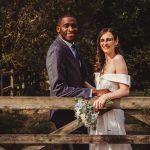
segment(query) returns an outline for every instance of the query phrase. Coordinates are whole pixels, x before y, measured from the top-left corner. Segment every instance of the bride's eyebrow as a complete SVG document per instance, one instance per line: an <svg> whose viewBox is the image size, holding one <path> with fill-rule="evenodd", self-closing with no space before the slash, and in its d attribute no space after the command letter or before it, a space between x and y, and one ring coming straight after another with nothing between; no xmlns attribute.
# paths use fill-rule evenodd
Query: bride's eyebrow
<svg viewBox="0 0 150 150"><path fill-rule="evenodd" d="M100 41L104 41L107 40L105 41L109 40L113 40L115 38L112 37L108 37L110 38L101 38Z"/></svg>

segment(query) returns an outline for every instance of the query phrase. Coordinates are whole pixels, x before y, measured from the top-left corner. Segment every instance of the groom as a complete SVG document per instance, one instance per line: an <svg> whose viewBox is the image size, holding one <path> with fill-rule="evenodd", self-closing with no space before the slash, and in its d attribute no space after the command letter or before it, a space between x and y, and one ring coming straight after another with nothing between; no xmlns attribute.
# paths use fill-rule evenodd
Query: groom
<svg viewBox="0 0 150 150"><path fill-rule="evenodd" d="M75 46L75 39L78 32L78 30L77 21L75 17L70 15L66 15L61 17L60 17L57 23L56 32L57 30L58 35L54 42L51 45L48 51L46 59L46 63L50 84L50 95L53 96L74 97L81 97L88 98L98 94L98 90L93 90L89 88L84 88L84 82L86 81L87 77L87 69L85 64L83 60L78 53L78 52ZM72 121L75 119L73 110L53 110L51 114L51 119L55 124L57 128L59 128ZM88 145L76 145L78 144L74 145L74 150L79 150L81 149L88 150ZM79 130L83 133L87 133L87 129L83 127ZM67 150L69 149L66 144L65 146L64 144L63 149L63 150Z"/></svg>

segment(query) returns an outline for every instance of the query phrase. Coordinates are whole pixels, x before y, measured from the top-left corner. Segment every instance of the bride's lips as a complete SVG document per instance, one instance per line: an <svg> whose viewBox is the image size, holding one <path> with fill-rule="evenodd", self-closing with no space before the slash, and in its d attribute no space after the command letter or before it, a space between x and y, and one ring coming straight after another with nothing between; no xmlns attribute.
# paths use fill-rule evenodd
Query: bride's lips
<svg viewBox="0 0 150 150"><path fill-rule="evenodd" d="M107 46L102 47L105 49L109 49L111 47Z"/></svg>

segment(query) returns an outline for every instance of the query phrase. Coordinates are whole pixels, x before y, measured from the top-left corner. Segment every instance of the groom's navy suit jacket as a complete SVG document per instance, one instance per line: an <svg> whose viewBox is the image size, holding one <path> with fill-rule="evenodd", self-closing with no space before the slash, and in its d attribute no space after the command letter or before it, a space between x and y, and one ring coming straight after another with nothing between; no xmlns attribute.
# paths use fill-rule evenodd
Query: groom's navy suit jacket
<svg viewBox="0 0 150 150"><path fill-rule="evenodd" d="M54 42L51 45L48 51L46 59L46 63L50 84L50 94L51 96L76 97L83 97L88 98L90 94L90 89L88 88L83 88L84 84L84 82L87 78L87 70L86 66L81 57L80 56L81 68L78 61L76 58L75 58L67 44L58 36ZM54 118L59 117L58 120L62 120L60 124L58 122L58 127L67 122L73 120L74 116L73 111L72 114L64 110L55 110L55 112L53 111L52 119L54 116ZM61 115L61 119L60 116L60 114ZM56 125L57 127L57 122Z"/></svg>

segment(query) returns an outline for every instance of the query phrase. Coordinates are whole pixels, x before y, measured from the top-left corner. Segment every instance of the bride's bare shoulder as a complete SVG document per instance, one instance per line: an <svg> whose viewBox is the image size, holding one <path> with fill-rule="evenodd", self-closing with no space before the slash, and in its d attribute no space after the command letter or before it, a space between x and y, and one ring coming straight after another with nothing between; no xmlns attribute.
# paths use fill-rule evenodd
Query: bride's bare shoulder
<svg viewBox="0 0 150 150"><path fill-rule="evenodd" d="M118 54L114 57L114 61L118 61L116 62L120 61L124 61L124 57L122 55Z"/></svg>
<svg viewBox="0 0 150 150"><path fill-rule="evenodd" d="M118 54L117 54L114 59L116 71L116 73L125 73L125 75L128 71L126 63L122 55Z"/></svg>

